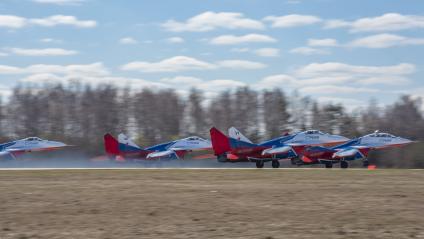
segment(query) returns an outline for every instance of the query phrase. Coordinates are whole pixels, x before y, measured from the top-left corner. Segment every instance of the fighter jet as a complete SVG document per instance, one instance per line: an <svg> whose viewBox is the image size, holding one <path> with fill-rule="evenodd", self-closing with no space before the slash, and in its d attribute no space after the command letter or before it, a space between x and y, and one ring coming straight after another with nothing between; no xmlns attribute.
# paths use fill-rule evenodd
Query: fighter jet
<svg viewBox="0 0 424 239"><path fill-rule="evenodd" d="M24 153L30 152L41 151L47 151L54 150L70 146L65 144L61 142L45 140L37 137L29 137L27 138L0 144L0 158L3 159L7 158L10 159L16 159L17 155Z"/></svg>
<svg viewBox="0 0 424 239"><path fill-rule="evenodd" d="M196 136L193 136L160 144L145 148L140 147L125 135L121 133L118 136L118 140L115 139L110 133L104 135L104 140L105 150L109 158L117 160L136 159L147 160L170 159L178 159L183 158L187 152L206 150L211 149L211 144L209 140L206 140Z"/></svg>
<svg viewBox="0 0 424 239"><path fill-rule="evenodd" d="M297 156L295 152L292 148L294 146L302 147L319 145L332 146L348 141L349 139L342 136L327 134L317 130L309 130L293 134L289 134L257 144L253 143L239 131L233 127L229 129L229 136L225 135L214 127L210 129L211 140L214 152L219 162L241 162L246 161L255 162L258 169L264 167L264 163L271 161L273 168L278 168L280 165L279 160L296 158Z"/></svg>
<svg viewBox="0 0 424 239"><path fill-rule="evenodd" d="M326 168L332 168L334 163L340 163L341 168L349 168L349 161L358 160L363 160L363 167L369 167L368 155L371 150L399 146L403 146L411 143L414 141L386 133L376 131L376 132L351 140L343 144L333 147L328 148L326 147L309 147L305 148L299 147L292 147L293 150L298 157L291 162L297 165L324 164Z"/></svg>

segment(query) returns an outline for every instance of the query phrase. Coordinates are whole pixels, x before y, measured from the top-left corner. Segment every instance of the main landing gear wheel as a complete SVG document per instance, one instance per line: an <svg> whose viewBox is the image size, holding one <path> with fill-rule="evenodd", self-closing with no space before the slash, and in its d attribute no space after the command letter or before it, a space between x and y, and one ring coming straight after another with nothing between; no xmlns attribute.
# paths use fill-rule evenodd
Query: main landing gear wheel
<svg viewBox="0 0 424 239"><path fill-rule="evenodd" d="M363 167L367 168L369 165L369 161L363 161Z"/></svg>
<svg viewBox="0 0 424 239"><path fill-rule="evenodd" d="M256 167L259 168L263 168L264 166L264 162L262 161L257 161L256 163Z"/></svg>
<svg viewBox="0 0 424 239"><path fill-rule="evenodd" d="M333 166L333 164L331 163L325 163L325 168L332 168Z"/></svg>
<svg viewBox="0 0 424 239"><path fill-rule="evenodd" d="M340 164L340 168L346 169L347 167L348 169L349 164L348 166L348 162L344 161L341 161Z"/></svg>
<svg viewBox="0 0 424 239"><path fill-rule="evenodd" d="M280 164L278 160L273 160L272 163L272 168L279 168L280 166Z"/></svg>

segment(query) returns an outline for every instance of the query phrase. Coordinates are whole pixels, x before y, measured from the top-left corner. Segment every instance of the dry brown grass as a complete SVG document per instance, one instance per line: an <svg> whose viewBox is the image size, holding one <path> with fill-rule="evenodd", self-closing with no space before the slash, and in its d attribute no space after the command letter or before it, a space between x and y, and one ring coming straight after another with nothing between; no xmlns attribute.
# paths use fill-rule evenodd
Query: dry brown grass
<svg viewBox="0 0 424 239"><path fill-rule="evenodd" d="M46 171L0 171L0 238L196 238L381 238L424 238L424 171L398 170L269 170L250 169L246 170L164 170L68 170Z"/></svg>

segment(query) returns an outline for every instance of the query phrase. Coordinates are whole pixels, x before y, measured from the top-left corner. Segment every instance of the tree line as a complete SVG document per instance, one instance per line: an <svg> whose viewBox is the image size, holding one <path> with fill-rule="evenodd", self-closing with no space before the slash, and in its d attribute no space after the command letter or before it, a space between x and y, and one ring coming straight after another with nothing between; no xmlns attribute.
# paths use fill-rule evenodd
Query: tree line
<svg viewBox="0 0 424 239"><path fill-rule="evenodd" d="M324 132L339 134L352 138L379 130L415 140L424 140L424 121L420 100L407 95L402 96L393 104L381 107L376 100L371 100L367 106L348 111L342 104L320 103L306 96L301 96L297 92L287 93L277 88L270 90L257 91L246 87L241 87L231 91L225 91L207 99L204 93L194 88L186 95L181 95L171 89L159 90L147 88L136 90L125 88L118 88L109 84L93 86L73 82L65 85L60 84L39 86L29 85L19 85L14 88L12 94L0 104L0 136L3 141L31 136L36 136L78 145L80 149L91 155L97 155L103 152L103 134L109 132L116 135L121 132L127 133L141 145L146 146L191 135L209 138L209 127L214 126L224 131L233 125L253 141L257 142L279 136L285 133L308 129L318 129ZM379 151L371 154L371 159L380 165L388 167L424 167L424 158L420 149L424 145L419 143L400 149Z"/></svg>

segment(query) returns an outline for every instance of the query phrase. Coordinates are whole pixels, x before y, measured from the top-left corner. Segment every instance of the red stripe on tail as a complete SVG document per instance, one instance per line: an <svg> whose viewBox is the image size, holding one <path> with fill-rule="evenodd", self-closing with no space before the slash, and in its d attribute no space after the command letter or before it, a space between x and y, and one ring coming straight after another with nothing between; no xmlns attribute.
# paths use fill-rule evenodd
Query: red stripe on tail
<svg viewBox="0 0 424 239"><path fill-rule="evenodd" d="M210 133L212 145L215 155L222 155L223 153L231 151L231 148L229 140L227 136L214 127L213 126L210 130Z"/></svg>

